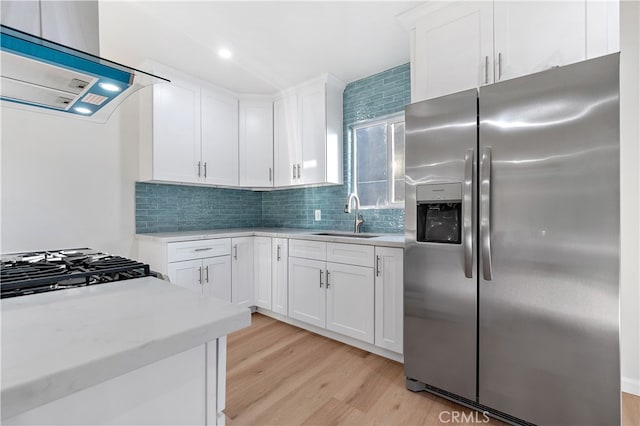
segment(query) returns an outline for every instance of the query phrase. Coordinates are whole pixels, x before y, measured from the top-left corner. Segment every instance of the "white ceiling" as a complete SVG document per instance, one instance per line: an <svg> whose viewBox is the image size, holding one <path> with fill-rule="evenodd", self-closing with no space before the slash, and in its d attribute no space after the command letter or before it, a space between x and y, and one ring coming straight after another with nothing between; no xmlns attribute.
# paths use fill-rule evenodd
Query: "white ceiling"
<svg viewBox="0 0 640 426"><path fill-rule="evenodd" d="M371 2L353 1L324 2L298 1L281 2L261 1L102 1L100 5L101 56L132 66L139 66L146 60L153 60L173 67L238 93L270 93L297 84L328 71L346 83L351 82L409 61L409 36L396 19L397 15L422 3L402 1ZM229 49L234 53L230 60L219 59L217 52L221 46Z"/></svg>

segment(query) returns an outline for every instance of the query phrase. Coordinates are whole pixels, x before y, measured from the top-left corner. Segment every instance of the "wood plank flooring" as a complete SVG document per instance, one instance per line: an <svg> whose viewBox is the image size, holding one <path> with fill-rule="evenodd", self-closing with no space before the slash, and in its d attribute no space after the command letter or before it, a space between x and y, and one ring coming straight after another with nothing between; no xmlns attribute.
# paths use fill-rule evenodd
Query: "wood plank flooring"
<svg viewBox="0 0 640 426"><path fill-rule="evenodd" d="M229 425L426 425L476 424L503 425L493 418L486 424L481 414L425 392L413 393L405 389L402 364L369 353L258 314L253 314L251 326L230 335L228 340L227 393L225 414ZM640 397L623 393L623 425L640 425ZM478 421L458 422L450 421L453 414Z"/></svg>

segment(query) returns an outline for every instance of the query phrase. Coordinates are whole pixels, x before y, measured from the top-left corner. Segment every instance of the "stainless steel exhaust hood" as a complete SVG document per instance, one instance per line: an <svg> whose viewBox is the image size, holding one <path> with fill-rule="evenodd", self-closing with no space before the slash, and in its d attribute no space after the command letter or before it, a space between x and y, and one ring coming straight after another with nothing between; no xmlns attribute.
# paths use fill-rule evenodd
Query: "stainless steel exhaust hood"
<svg viewBox="0 0 640 426"><path fill-rule="evenodd" d="M169 80L48 40L2 25L0 38L1 70L0 98L6 106L99 122L106 122L114 110L128 95L145 86Z"/></svg>

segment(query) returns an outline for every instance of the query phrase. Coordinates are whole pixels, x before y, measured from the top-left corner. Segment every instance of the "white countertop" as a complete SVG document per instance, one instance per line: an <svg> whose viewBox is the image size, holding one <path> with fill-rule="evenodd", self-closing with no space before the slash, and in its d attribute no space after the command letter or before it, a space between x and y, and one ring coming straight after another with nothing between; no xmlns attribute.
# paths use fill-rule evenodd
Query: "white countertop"
<svg viewBox="0 0 640 426"><path fill-rule="evenodd" d="M250 309L235 306L222 300L206 297L155 278L147 277L137 279L18 297L2 299L2 381L1 386L2 418L8 418L51 401L213 340L251 324Z"/></svg>
<svg viewBox="0 0 640 426"><path fill-rule="evenodd" d="M347 232L290 228L235 228L233 229L223 229L154 233L136 234L137 239L145 239L159 241L165 243L217 238L227 238L247 236L263 236L281 238L299 238L311 240L380 246L393 247L404 247L404 234L370 234L364 233L360 235L376 235L370 238L353 237ZM319 233L325 233L328 232L333 232L345 235L335 236L313 235Z"/></svg>

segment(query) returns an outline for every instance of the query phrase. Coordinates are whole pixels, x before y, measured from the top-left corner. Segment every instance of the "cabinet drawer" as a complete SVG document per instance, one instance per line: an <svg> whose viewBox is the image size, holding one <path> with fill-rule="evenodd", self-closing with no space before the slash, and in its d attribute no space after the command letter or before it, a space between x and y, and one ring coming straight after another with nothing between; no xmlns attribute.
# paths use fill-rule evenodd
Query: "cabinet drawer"
<svg viewBox="0 0 640 426"><path fill-rule="evenodd" d="M327 243L323 242L303 240L289 239L289 257L295 257L326 261L326 251Z"/></svg>
<svg viewBox="0 0 640 426"><path fill-rule="evenodd" d="M372 246L354 244L334 243L327 243L327 261L330 262L370 267L374 267L374 247Z"/></svg>
<svg viewBox="0 0 640 426"><path fill-rule="evenodd" d="M228 237L223 239L216 239L168 243L167 248L167 252L168 262L173 262L194 259L198 259L226 255L231 255L231 241Z"/></svg>

